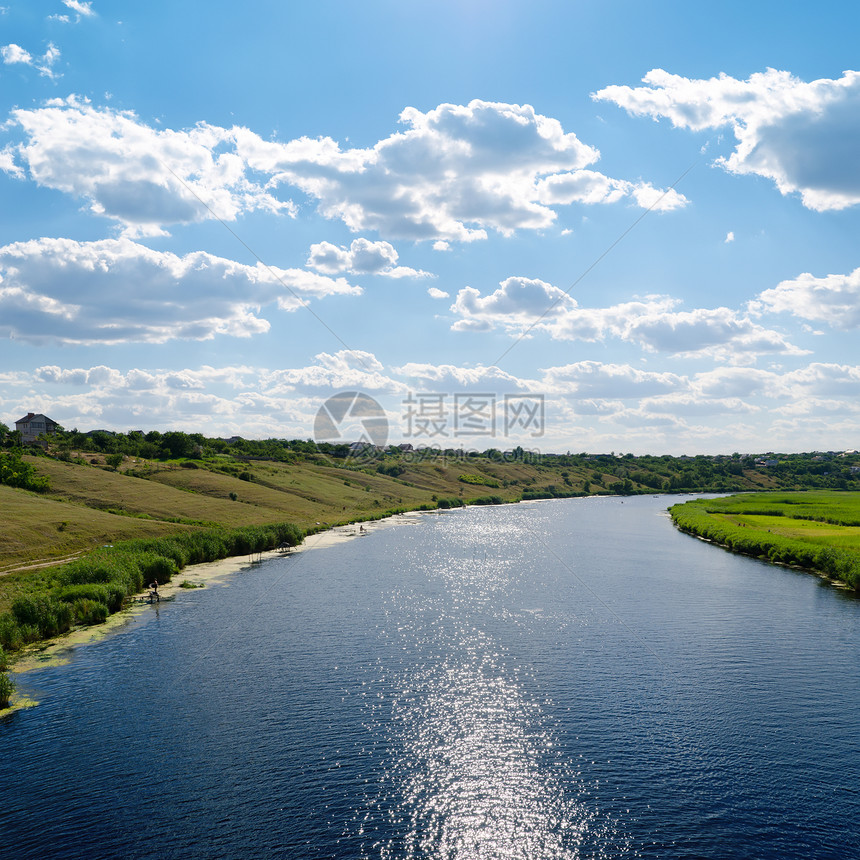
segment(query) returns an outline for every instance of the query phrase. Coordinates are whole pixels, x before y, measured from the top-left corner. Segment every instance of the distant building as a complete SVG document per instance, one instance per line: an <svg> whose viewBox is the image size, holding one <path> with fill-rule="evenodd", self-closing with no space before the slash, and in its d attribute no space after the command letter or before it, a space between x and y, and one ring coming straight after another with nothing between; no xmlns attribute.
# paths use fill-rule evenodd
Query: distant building
<svg viewBox="0 0 860 860"><path fill-rule="evenodd" d="M43 414L36 414L29 412L26 416L15 422L16 430L21 433L22 441L25 443L35 442L41 434L52 435L60 425Z"/></svg>

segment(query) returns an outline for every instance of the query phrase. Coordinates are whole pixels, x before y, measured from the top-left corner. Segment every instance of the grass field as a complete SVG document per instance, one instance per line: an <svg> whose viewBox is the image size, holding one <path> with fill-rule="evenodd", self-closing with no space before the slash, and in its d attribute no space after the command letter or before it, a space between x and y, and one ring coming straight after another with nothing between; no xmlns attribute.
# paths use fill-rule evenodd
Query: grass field
<svg viewBox="0 0 860 860"><path fill-rule="evenodd" d="M778 493L749 494L708 500L696 500L671 507L670 512L677 526L683 530L715 542L732 550L782 563L795 565L834 577L856 589L860 589L860 492L828 492Z"/></svg>

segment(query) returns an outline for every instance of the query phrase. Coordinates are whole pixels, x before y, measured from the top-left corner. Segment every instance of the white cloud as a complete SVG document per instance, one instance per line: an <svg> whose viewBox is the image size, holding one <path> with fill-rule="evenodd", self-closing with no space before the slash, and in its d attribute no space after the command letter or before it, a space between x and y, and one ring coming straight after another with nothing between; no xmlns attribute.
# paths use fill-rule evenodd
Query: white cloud
<svg viewBox="0 0 860 860"><path fill-rule="evenodd" d="M334 295L358 295L362 291L341 278L335 279L297 269L274 269L259 264L251 266L198 251L182 256L152 250L126 239L89 242L46 238L0 247L0 331L15 338L37 342L56 341L72 343L164 342L175 338L208 339L219 333L243 338L269 330L269 322L259 314L264 305L275 305L286 312L297 309L306 298Z"/></svg>
<svg viewBox="0 0 860 860"><path fill-rule="evenodd" d="M280 184L291 184L318 202L319 211L327 218L341 219L352 231L376 230L384 236L432 241L437 250L447 250L450 242L484 239L492 229L503 234L549 227L556 219L555 205L604 202L628 198L643 208L673 209L687 202L673 190L662 191L645 182L618 181L585 168L599 158L599 152L565 131L557 120L537 114L531 106L472 101L467 106L444 104L426 113L408 107L400 116L406 129L381 140L372 148L343 150L332 138L268 141L246 128L225 129L201 123L189 130L155 130L130 113L95 107L75 96L53 101L38 109L13 111L11 125L21 129L26 141L15 148L19 163L36 183L87 199L93 212L117 220L130 235L158 235L164 225L216 218L231 220L250 210L296 213L294 203L276 198L274 190ZM46 68L57 57L45 55Z"/></svg>
<svg viewBox="0 0 860 860"><path fill-rule="evenodd" d="M849 274L832 274L818 278L807 272L794 279L781 282L774 288L762 292L750 306L753 311L787 312L805 320L826 323L835 329L848 330L860 328L860 267Z"/></svg>
<svg viewBox="0 0 860 860"><path fill-rule="evenodd" d="M394 372L408 379L416 390L452 393L479 390L494 394L520 392L532 389L534 382L517 377L495 366L482 366L466 367L446 364L417 363L413 362L394 368Z"/></svg>
<svg viewBox="0 0 860 860"><path fill-rule="evenodd" d="M645 371L627 365L607 364L595 361L582 361L571 364L544 369L542 382L549 391L571 395L588 400L624 399L645 397L688 389L690 384L685 378L674 373Z"/></svg>
<svg viewBox="0 0 860 860"><path fill-rule="evenodd" d="M776 353L801 356L805 352L790 344L781 333L761 327L733 309L722 307L702 310L647 313L627 321L619 333L622 339L636 343L650 351L669 353L681 356L699 354L707 354L726 361L743 361L763 353Z"/></svg>
<svg viewBox="0 0 860 860"><path fill-rule="evenodd" d="M8 147L0 151L0 170L20 179L24 179L24 171L14 162L14 153Z"/></svg>
<svg viewBox="0 0 860 860"><path fill-rule="evenodd" d="M761 396L774 397L784 393L781 387L779 374L751 367L723 367L697 374L692 382L698 395L702 397L719 399L752 398Z"/></svg>
<svg viewBox="0 0 860 860"><path fill-rule="evenodd" d="M0 57L5 65L22 64L36 68L42 76L54 79L59 76L54 72L53 67L60 57L60 51L53 43L49 43L45 53L40 57L34 57L31 53L14 43L0 47Z"/></svg>
<svg viewBox="0 0 860 860"><path fill-rule="evenodd" d="M685 206L687 199L673 189L661 190L656 189L648 183L634 183L624 180L612 179L601 174L590 170L580 170L564 174L556 174L538 182L537 186L539 201L548 204L569 204L575 202L587 204L614 203L627 197L632 198L641 208L668 211Z"/></svg>
<svg viewBox="0 0 860 860"><path fill-rule="evenodd" d="M735 238L735 235L733 231L729 231L726 235L724 242L726 244L734 242Z"/></svg>
<svg viewBox="0 0 860 860"><path fill-rule="evenodd" d="M306 265L319 271L329 274L348 272L354 274L368 274L394 278L412 277L410 278L434 277L431 273L397 265L398 253L390 243L383 241L374 242L364 238L359 238L352 241L349 247L338 246L326 241L312 245Z"/></svg>
<svg viewBox="0 0 860 860"><path fill-rule="evenodd" d="M752 404L742 398L721 398L703 399L696 394L689 393L660 397L648 398L642 401L639 408L642 415L670 415L676 418L699 418L705 416L738 415L749 415L761 412L761 407Z"/></svg>
<svg viewBox="0 0 860 860"><path fill-rule="evenodd" d="M384 367L372 353L359 350L343 350L333 354L321 353L315 357L318 363L304 367L274 371L266 375L264 381L267 392L274 394L288 394L296 391L313 392L332 392L342 390L357 390L394 393L405 391L405 385L384 373Z"/></svg>
<svg viewBox="0 0 860 860"><path fill-rule="evenodd" d="M17 44L12 43L7 45L0 47L0 56L5 64L23 64L32 65L33 59L31 54Z"/></svg>
<svg viewBox="0 0 860 860"><path fill-rule="evenodd" d="M188 131L157 131L139 122L132 113L93 108L90 104L73 96L66 100L55 100L38 109L12 111L12 124L23 130L27 141L14 148L20 163L26 166L30 177L40 185L88 199L93 212L114 219L127 228L127 236L159 234L162 224L196 222L211 217L231 221L243 213L260 209L273 212L294 212L293 204L279 200L247 176L245 166L235 154L222 149L230 141L230 132L203 123Z"/></svg>
<svg viewBox="0 0 860 860"><path fill-rule="evenodd" d="M292 184L319 201L319 209L326 217L342 219L352 231L377 230L383 235L433 241L437 249L447 249L447 242L485 239L489 229L506 235L518 230L546 228L557 218L551 204L581 199L567 188L552 190L551 179L559 174L559 181L599 159L599 152L565 131L557 120L537 114L531 106L475 101L465 105L442 104L426 113L407 107L400 116L406 130L379 141L373 148L345 150L329 138L315 140L301 139L282 144L265 141L247 130L237 130L237 151L255 169L274 174L276 181ZM621 195L645 193L644 187L620 183ZM601 176L606 183L618 182Z"/></svg>
<svg viewBox="0 0 860 860"><path fill-rule="evenodd" d="M449 293L438 288L434 287L430 287L427 291L430 297L436 299L445 299L450 297Z"/></svg>
<svg viewBox="0 0 860 860"><path fill-rule="evenodd" d="M860 367L853 365L843 365L832 363L819 363L815 362L806 367L785 374L783 381L793 395L801 397L815 396L820 397L846 397L857 398L860 394Z"/></svg>
<svg viewBox="0 0 860 860"><path fill-rule="evenodd" d="M600 341L610 336L635 344L647 351L666 353L678 356L707 356L733 363L746 362L763 353L802 355L803 351L789 343L781 333L759 326L747 316L727 308L677 311L678 300L665 296L649 296L605 308L584 308L559 288L537 279L513 277L505 280L494 293L484 296L471 286L460 290L450 310L460 317L451 327L457 331L487 331L499 326L515 336L543 332L558 340Z"/></svg>
<svg viewBox="0 0 860 860"><path fill-rule="evenodd" d="M75 12L82 17L87 17L95 15L95 13L92 8L92 4L91 0L87 0L87 2L83 2L83 0L62 0L63 4L68 8Z"/></svg>
<svg viewBox="0 0 860 860"><path fill-rule="evenodd" d="M860 169L856 155L856 141L860 135L860 72L846 71L840 79L820 79L807 83L784 71L769 69L742 81L724 74L710 79L690 79L655 68L642 79L646 87L609 86L593 94L593 98L611 101L637 116L668 117L674 126L696 131L730 126L738 143L732 155L717 162L732 173L758 175L771 179L783 195L798 192L805 206L816 211L842 209L860 203Z"/></svg>

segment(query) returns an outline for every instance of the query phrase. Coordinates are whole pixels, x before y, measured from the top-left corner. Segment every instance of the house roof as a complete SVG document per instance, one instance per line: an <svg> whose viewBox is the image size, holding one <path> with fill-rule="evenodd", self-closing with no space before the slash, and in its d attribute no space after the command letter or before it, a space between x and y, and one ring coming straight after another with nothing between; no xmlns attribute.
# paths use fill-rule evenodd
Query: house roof
<svg viewBox="0 0 860 860"><path fill-rule="evenodd" d="M55 424L57 423L45 415L40 413L34 413L30 412L25 416L15 422L16 424L27 423L35 419L40 418L45 420L45 422Z"/></svg>

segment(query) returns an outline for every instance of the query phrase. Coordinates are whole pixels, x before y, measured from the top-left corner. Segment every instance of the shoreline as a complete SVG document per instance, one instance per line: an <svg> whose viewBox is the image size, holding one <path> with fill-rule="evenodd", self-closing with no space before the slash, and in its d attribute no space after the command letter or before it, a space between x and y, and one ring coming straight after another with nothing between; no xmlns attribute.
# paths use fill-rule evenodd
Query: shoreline
<svg viewBox="0 0 860 860"><path fill-rule="evenodd" d="M192 590L221 582L233 574L273 559L331 547L394 526L416 524L422 516L438 511L410 511L383 518L327 528L306 537L301 544L288 550L274 549L252 556L234 556L187 566L177 573L170 582L159 586L160 600L174 600L178 591ZM22 675L35 669L61 666L70 663L74 650L100 640L121 630L150 607L157 607L159 602L151 603L146 590L129 597L127 605L100 624L76 628L57 637L29 645L11 662L7 671L12 675ZM20 709L37 706L38 702L15 693L8 708L0 709L0 719ZM191 583L194 588L181 585L185 582Z"/></svg>

